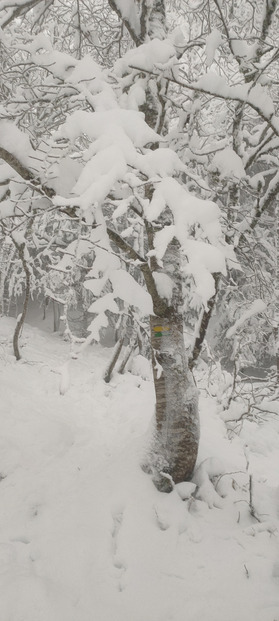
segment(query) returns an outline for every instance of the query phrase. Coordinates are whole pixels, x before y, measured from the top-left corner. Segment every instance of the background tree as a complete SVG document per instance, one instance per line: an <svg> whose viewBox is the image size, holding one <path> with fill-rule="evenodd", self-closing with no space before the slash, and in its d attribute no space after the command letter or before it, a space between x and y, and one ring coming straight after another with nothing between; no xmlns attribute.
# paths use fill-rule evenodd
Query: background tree
<svg viewBox="0 0 279 621"><path fill-rule="evenodd" d="M185 115L183 122L183 131L173 133L173 146L189 160L192 169L206 179L212 195L223 211L227 242L234 248L235 256L231 264L230 277L225 279L215 275L217 303L212 299L207 309L201 314L200 329L194 345L192 363L198 358L213 310L216 306L225 308L225 321L234 320L233 305L241 311L241 306L247 307L251 301L261 297L267 304L263 342L270 343L270 355L274 349L270 341L270 330L274 308L271 282L276 262L276 239L271 230L275 217L278 188L278 125L272 122L278 106L277 87L278 61L278 47L276 43L276 31L278 19L278 7L276 2L248 3L222 3L213 1L202 3L187 2L187 26L182 17L181 24L187 37L192 37L192 45L185 58L183 89ZM230 300L230 308L224 307L224 300ZM260 347L256 359L261 360ZM220 344L221 349L224 335L222 331ZM237 269L241 263L242 273ZM173 75L173 84L178 82Z"/></svg>

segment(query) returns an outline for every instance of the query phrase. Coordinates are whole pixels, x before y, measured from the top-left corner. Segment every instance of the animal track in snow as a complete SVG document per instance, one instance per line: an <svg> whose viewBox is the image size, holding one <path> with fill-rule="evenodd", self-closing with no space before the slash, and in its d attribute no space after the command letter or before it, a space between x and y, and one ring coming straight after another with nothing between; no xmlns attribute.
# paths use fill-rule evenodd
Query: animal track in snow
<svg viewBox="0 0 279 621"><path fill-rule="evenodd" d="M122 525L123 517L123 509L112 514L113 521L112 538L112 551L113 563L114 567L118 570L118 587L119 591L123 591L125 587L123 578L127 569L125 564L119 555L118 550L118 543L119 533Z"/></svg>

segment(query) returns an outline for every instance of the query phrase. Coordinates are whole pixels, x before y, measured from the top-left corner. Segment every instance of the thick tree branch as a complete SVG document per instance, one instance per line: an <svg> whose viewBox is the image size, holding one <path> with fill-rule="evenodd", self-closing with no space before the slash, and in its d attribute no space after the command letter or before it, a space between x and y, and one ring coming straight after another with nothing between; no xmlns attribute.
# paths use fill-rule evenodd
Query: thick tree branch
<svg viewBox="0 0 279 621"><path fill-rule="evenodd" d="M261 32L258 45L255 52L255 57L257 61L258 61L262 54L263 50L263 45L269 33L269 32L274 14L278 5L278 0L264 0L263 7L264 5L263 18L262 23Z"/></svg>
<svg viewBox="0 0 279 621"><path fill-rule="evenodd" d="M221 274L217 273L212 274L215 282L215 293L212 297L208 302L208 306L207 310L204 310L202 316L200 324L199 332L195 340L191 358L189 358L189 368L192 370L201 352L202 348L206 335L208 327L215 305L216 299L218 294L218 290L220 281L220 275Z"/></svg>
<svg viewBox="0 0 279 621"><path fill-rule="evenodd" d="M166 24L165 0L153 0L153 4L152 9L150 13L148 27L148 34L151 39L157 38L162 40L165 38L167 33Z"/></svg>
<svg viewBox="0 0 279 621"><path fill-rule="evenodd" d="M150 11L150 9L147 5L147 4L146 0L142 0L141 8L140 21L140 38L142 42L143 42L146 37L147 33L147 29L148 19Z"/></svg>
<svg viewBox="0 0 279 621"><path fill-rule="evenodd" d="M41 194L51 199L55 196L55 191L51 188L41 183L39 179L15 156L11 153L2 147L0 147L0 158L4 160L9 166L26 181L30 182L31 185Z"/></svg>
<svg viewBox="0 0 279 621"><path fill-rule="evenodd" d="M142 264L146 263L146 260L131 246L127 243L125 239L120 236L116 231L107 227L107 232L110 239L133 260L139 262L139 267L141 267L141 263Z"/></svg>
<svg viewBox="0 0 279 621"><path fill-rule="evenodd" d="M136 45L137 46L142 45L143 41L141 37L141 28L140 24L138 24L138 28L135 28L135 27L127 17L123 15L115 0L108 0L109 5L123 23L127 29L132 39Z"/></svg>
<svg viewBox="0 0 279 621"><path fill-rule="evenodd" d="M0 158L2 159L14 169L24 180L28 181L32 181L34 180L34 176L30 171L25 165L21 163L19 159L11 153L2 147L0 145Z"/></svg>
<svg viewBox="0 0 279 621"><path fill-rule="evenodd" d="M257 223L263 212L267 210L268 208L277 197L279 190L279 171L271 181L264 196L260 199L258 208L254 218L250 226L251 229L254 229Z"/></svg>
<svg viewBox="0 0 279 621"><path fill-rule="evenodd" d="M266 152L264 148L270 143L273 138L273 134L271 131L264 139L260 140L258 146L254 149L245 163L245 170L248 170L249 168L254 162L257 157ZM277 144L275 148L279 148ZM268 128L265 129L268 131ZM265 134L267 133L266 131Z"/></svg>
<svg viewBox="0 0 279 621"><path fill-rule="evenodd" d="M120 236L117 232L107 227L107 232L110 240L114 242L120 250L121 250L132 259L138 262L138 266L142 273L144 277L145 283L148 291L151 296L153 303L154 313L159 316L165 316L168 310L168 306L164 300L158 294L154 278L151 270L149 266L147 261L128 244L125 239Z"/></svg>
<svg viewBox="0 0 279 621"><path fill-rule="evenodd" d="M25 0L20 3L17 1L14 2L14 6L4 0L0 4L0 11L6 11L7 15L2 21L0 19L0 25L2 29L6 27L14 20L22 15L26 14L30 9L39 4L44 3L44 0Z"/></svg>

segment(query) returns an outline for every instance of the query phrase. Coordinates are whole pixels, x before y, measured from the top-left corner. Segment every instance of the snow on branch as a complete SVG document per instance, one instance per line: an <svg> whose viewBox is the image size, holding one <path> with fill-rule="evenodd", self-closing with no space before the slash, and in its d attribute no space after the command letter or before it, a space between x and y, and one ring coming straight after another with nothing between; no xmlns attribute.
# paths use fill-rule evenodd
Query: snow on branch
<svg viewBox="0 0 279 621"><path fill-rule="evenodd" d="M113 11L114 11L123 22L129 33L132 39L137 46L142 43L142 28L139 16L137 12L134 0L108 0L108 2Z"/></svg>
<svg viewBox="0 0 279 621"><path fill-rule="evenodd" d="M169 39L161 40L156 38L144 43L137 48L129 50L126 53L123 57L116 61L115 66L116 74L123 76L128 72L129 68L137 69L141 71L150 72L154 69L159 69L160 71L170 69L174 70L177 59L176 51L174 46Z"/></svg>
<svg viewBox="0 0 279 621"><path fill-rule="evenodd" d="M1 0L0 3L0 10L3 10L11 7L14 8L21 8L19 9L29 8L43 0Z"/></svg>
<svg viewBox="0 0 279 621"><path fill-rule="evenodd" d="M143 259L126 241L123 237L109 227L107 227L107 232L110 240L114 242L120 250L124 251L124 253L132 259L138 262L138 265L144 277L147 289L152 298L153 302L154 310L157 315L164 315L166 311L166 304L159 294L157 288L157 284L155 280L154 276L148 264L147 260Z"/></svg>
<svg viewBox="0 0 279 621"><path fill-rule="evenodd" d="M205 92L224 99L229 99L249 104L262 117L269 122L274 115L274 107L272 99L269 96L264 88L258 84L251 88L251 84L245 84L230 86L223 77L210 70L208 73L203 75L198 81L191 85L201 92ZM276 131L278 135L279 130L279 121L277 118Z"/></svg>
<svg viewBox="0 0 279 621"><path fill-rule="evenodd" d="M55 194L54 190L41 182L35 174L29 169L15 156L4 148L0 146L0 158L4 160L20 177L26 181L30 182L33 188L37 190L41 194L49 198L53 198Z"/></svg>
<svg viewBox="0 0 279 621"><path fill-rule="evenodd" d="M279 117L275 116L273 101L262 86L258 84L252 87L251 84L243 84L230 86L223 77L210 70L205 74L196 82L190 83L175 76L174 72L171 70L168 75L164 75L165 79L172 83L192 91L201 93L225 100L230 100L249 105L268 125L271 128L275 135L279 137ZM149 69L130 64L130 67L157 77L161 77L160 73L154 70Z"/></svg>
<svg viewBox="0 0 279 621"><path fill-rule="evenodd" d="M4 28L9 25L12 21L21 15L25 13L31 9L35 6L41 3L44 4L44 0L0 0L0 16L3 12L2 20L0 17L0 27Z"/></svg>
<svg viewBox="0 0 279 621"><path fill-rule="evenodd" d="M252 317L256 315L265 311L266 309L266 305L263 300L259 299L257 299L251 304L250 308L245 311L241 316L234 324L234 325L230 327L226 334L226 338L231 338L240 327L248 320Z"/></svg>
<svg viewBox="0 0 279 621"><path fill-rule="evenodd" d="M137 111L117 108L114 109L91 113L83 111L78 111L72 114L56 135L57 139L63 138L73 142L83 134L88 136L92 142L85 155L87 161L73 190L73 198L65 198L59 195L55 199L56 204L73 207L78 205L87 217L91 217L97 206L101 206L103 202L115 186L117 182L125 180L131 168L142 172L151 176L159 173L161 164L171 172L184 166L176 156L168 163L163 161L163 155L160 160L154 155L138 153L146 144L157 142L161 138L145 122L143 114Z"/></svg>
<svg viewBox="0 0 279 621"><path fill-rule="evenodd" d="M103 68L87 53L82 59L78 60L70 54L53 49L50 39L41 33L34 37L32 42L25 45L24 48L31 56L32 61L36 66L44 68L56 78L63 81L64 87L72 94L80 93L92 110L100 110L107 106L111 108L117 106L115 93L110 83L110 79L107 70Z"/></svg>
<svg viewBox="0 0 279 621"><path fill-rule="evenodd" d="M0 121L0 146L2 153L1 157L6 161L8 156L10 160L9 164L14 168L21 168L21 172L17 171L24 178L29 179L30 173L26 174L26 169L34 169L34 161L32 161L32 157L36 157L36 161L39 159L37 154L32 147L29 139L26 133L20 131L16 125L7 121Z"/></svg>
<svg viewBox="0 0 279 621"><path fill-rule="evenodd" d="M42 167L43 161L36 151L32 147L28 137L25 133L19 130L12 122L0 121L0 158L4 161L23 179L41 194L49 198L53 198L55 191L41 181ZM36 162L36 167L33 163Z"/></svg>
<svg viewBox="0 0 279 621"><path fill-rule="evenodd" d="M147 221L156 223L167 207L172 212L172 223L164 227L155 233L154 240L154 249L148 252L149 257L155 257L159 265L160 265L168 247L174 238L178 240L183 253L187 259L187 263L184 269L185 273L192 276L196 285L195 290L205 308L210 299L215 293L215 280L213 274L220 273L226 274L226 263L225 258L231 256L231 250L224 242L219 219L220 213L218 206L213 201L201 199L188 192L179 182L170 177L166 177L157 184L150 203L145 206L145 216ZM193 239L192 230L196 231Z"/></svg>
<svg viewBox="0 0 279 621"><path fill-rule="evenodd" d="M145 41L148 36L152 39L164 39L166 35L165 22L165 8L163 0L142 0L138 3L133 0L108 0L110 6L122 21L128 31L136 46L140 46Z"/></svg>
<svg viewBox="0 0 279 621"><path fill-rule="evenodd" d="M0 146L0 158L4 160L9 166L25 180L28 181L34 181L34 177L30 170L15 156L6 149Z"/></svg>

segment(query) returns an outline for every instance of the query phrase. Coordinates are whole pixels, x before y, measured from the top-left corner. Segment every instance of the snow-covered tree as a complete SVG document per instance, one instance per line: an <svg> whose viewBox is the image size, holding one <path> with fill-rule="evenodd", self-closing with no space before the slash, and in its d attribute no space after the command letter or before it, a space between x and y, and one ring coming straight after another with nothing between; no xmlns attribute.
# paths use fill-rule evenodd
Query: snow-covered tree
<svg viewBox="0 0 279 621"><path fill-rule="evenodd" d="M149 466L159 489L170 489L172 484L190 478L194 468L198 449L198 415L197 394L185 352L184 321L194 324L192 365L200 352L220 284L226 273L225 258L230 258L230 267L239 268L238 248L242 252L248 238L277 195L278 184L275 160L279 131L274 109L275 100L272 81L276 67L277 57L271 42L277 8L276 3L265 0L247 22L239 3L234 2L234 13L215 0L198 5L189 2L187 18L180 15L181 28L167 29L165 3L161 0L111 0L94 4L90 10L79 3L68 3L63 10L53 2L0 2L2 30L1 45L4 84L2 93L0 131L1 217L24 231L30 221L53 217L77 222L75 259L79 262L84 246L93 259L84 284L95 299L89 310L95 315L90 327L88 341L97 340L100 332L108 323L108 315L120 316L124 306L137 309L140 317L149 317L156 405L156 424ZM218 202L225 215L226 243L222 237ZM101 9L108 17L104 29L100 29ZM111 44L105 45L109 30L115 33ZM63 246L64 257L70 251ZM67 13L70 26L65 27Z"/></svg>
<svg viewBox="0 0 279 621"><path fill-rule="evenodd" d="M216 293L201 316L200 327L193 351L192 365L199 355L213 310L217 303L219 320L226 327L220 334L220 347L224 349L224 339L230 325L242 315L254 301L260 298L266 303L265 326L261 314L259 328L264 337L258 340L258 349L256 357L261 358L263 350L259 344L269 344L269 355L274 350L270 336L278 315L278 287L272 288L277 263L276 236L276 204L278 200L278 123L276 116L278 105L278 53L277 38L278 2L218 2L214 0L203 3L196 3L189 0L181 8L179 21L187 39L188 53L183 55L181 73L185 75L183 80L173 75L172 84L180 88L180 96L185 115L179 132L172 131L173 145L184 161L188 160L192 171L206 179L211 191L211 195L221 208L227 241L233 248L235 253L229 273L225 279L215 274ZM257 347L252 346L249 352L255 354ZM221 306L225 311L225 315L220 315Z"/></svg>
<svg viewBox="0 0 279 621"><path fill-rule="evenodd" d="M108 69L101 66L88 54L81 58L59 50L48 35L48 25L35 35L30 31L16 47L17 63L27 67L27 87L15 80L15 90L20 99L16 109L20 111L18 123L10 122L10 92L1 123L0 154L4 162L7 185L21 187L20 197L12 200L10 191L1 203L2 217L27 218L54 210L84 222L88 230L87 243L94 246L94 262L85 285L99 299L92 311L96 316L89 328L92 340L98 338L99 329L107 324L109 312L118 313L118 300L138 308L142 314L150 317L152 356L156 397L156 430L150 466L157 484L161 489L170 488L170 479L179 482L190 477L194 468L198 447L198 418L197 395L187 363L183 332L183 279L195 280L196 294L205 306L214 293L214 282L210 272L225 271L225 264L218 208L214 203L198 198L179 182L179 174L185 170L185 165L168 145L164 135L166 131L166 106L164 96L168 87L164 74L177 69L177 51L171 40L167 39L164 3L110 2L111 7L123 21L136 46L122 56ZM39 144L32 145L24 111L26 104L37 128L40 119L39 95L50 104L52 123L47 122L34 137ZM15 44L9 31L5 31L4 47L14 49ZM59 98L66 99L65 107L56 109ZM147 72L160 71L155 80ZM30 88L35 95L30 107ZM30 73L35 83L30 87Z"/></svg>

